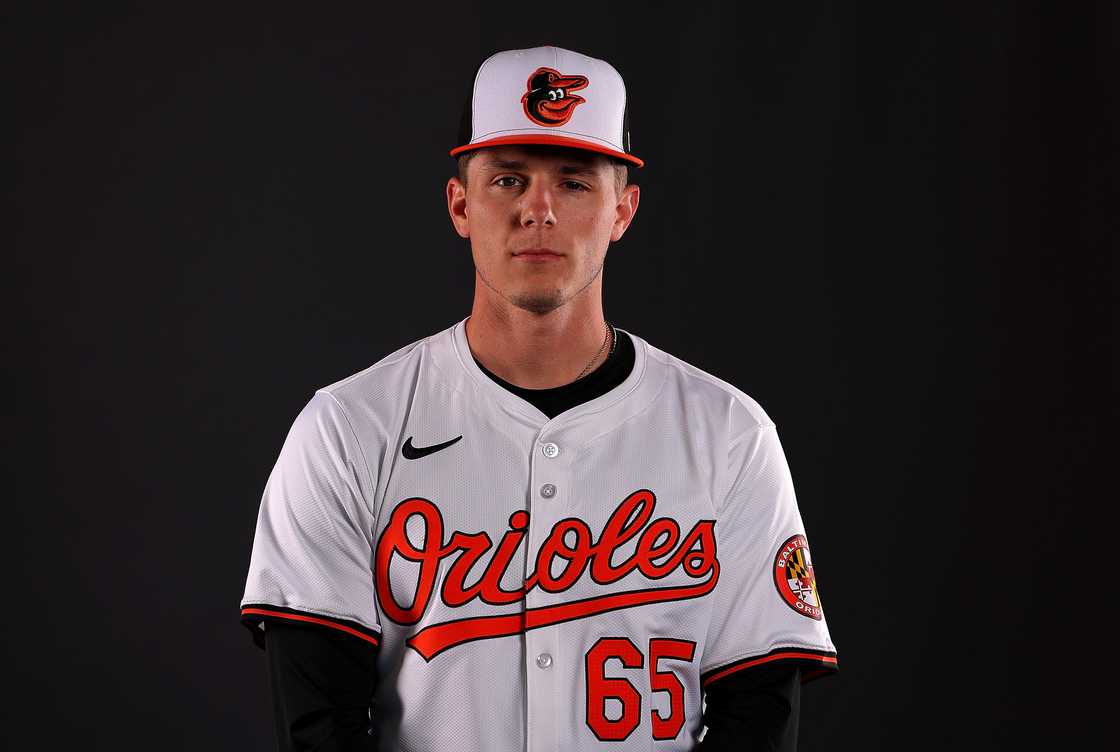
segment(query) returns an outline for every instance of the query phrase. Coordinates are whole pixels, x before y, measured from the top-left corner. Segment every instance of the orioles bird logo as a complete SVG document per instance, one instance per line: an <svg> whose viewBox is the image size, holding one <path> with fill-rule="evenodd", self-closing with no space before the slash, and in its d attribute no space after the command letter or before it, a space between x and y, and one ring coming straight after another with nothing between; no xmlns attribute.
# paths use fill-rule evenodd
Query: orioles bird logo
<svg viewBox="0 0 1120 752"><path fill-rule="evenodd" d="M534 122L540 125L554 127L563 125L569 121L576 107L587 100L571 92L585 88L589 82L586 77L577 75L564 76L554 69L541 66L528 78L527 91L521 98L525 114Z"/></svg>

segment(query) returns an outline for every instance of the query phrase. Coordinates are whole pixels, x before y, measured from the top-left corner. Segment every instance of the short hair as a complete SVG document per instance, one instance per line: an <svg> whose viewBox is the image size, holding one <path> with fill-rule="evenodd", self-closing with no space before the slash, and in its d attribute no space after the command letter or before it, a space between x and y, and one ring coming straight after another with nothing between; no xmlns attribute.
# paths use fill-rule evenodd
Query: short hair
<svg viewBox="0 0 1120 752"><path fill-rule="evenodd" d="M629 184L629 167L625 161L602 154L613 167L616 196L620 196L625 187ZM468 166L471 159L479 153L481 149L473 149L459 155L457 159L458 177L461 183L466 187L468 183Z"/></svg>

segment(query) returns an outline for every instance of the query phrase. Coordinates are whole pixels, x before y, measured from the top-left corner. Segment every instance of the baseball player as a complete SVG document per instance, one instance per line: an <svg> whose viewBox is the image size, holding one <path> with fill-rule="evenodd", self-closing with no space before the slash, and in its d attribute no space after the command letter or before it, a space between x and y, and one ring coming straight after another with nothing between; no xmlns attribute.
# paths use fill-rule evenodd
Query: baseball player
<svg viewBox="0 0 1120 752"><path fill-rule="evenodd" d="M611 64L569 50L543 47L496 53L477 68L457 147L459 170L445 188L452 225L470 244L477 275L471 315L316 393L295 420L264 490L241 609L242 619L268 653L280 748L509 751L791 749L796 745L798 684L837 668L806 536L775 424L747 394L604 319L601 274L608 246L622 237L638 209L639 191L627 172L644 164L630 150L625 83Z"/></svg>

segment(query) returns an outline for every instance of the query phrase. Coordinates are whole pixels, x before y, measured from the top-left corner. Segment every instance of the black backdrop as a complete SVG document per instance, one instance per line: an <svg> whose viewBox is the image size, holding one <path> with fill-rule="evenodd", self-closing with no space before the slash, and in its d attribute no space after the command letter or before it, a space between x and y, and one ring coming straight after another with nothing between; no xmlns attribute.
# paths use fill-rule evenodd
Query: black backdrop
<svg viewBox="0 0 1120 752"><path fill-rule="evenodd" d="M603 288L608 319L754 395L779 425L809 531L842 672L805 688L801 749L986 749L1087 736L1093 702L1110 664L1109 570L1088 565L1090 549L1108 548L1097 512L1110 493L1093 483L1115 407L1111 345L1113 172L1116 20L1111 9L1060 14L1016 4L850 6L846 3L711 3L674 5L451 5L335 11L201 8L10 15L6 27L15 132L6 269L17 314L6 348L13 383L4 441L17 491L7 498L6 684L19 696L4 728L11 748L269 749L273 743L265 663L236 619L260 493L289 424L313 391L467 315L471 298L470 249L452 232L442 197L460 109L473 66L493 50L553 43L612 60L627 79L642 201L634 226L609 253Z"/></svg>

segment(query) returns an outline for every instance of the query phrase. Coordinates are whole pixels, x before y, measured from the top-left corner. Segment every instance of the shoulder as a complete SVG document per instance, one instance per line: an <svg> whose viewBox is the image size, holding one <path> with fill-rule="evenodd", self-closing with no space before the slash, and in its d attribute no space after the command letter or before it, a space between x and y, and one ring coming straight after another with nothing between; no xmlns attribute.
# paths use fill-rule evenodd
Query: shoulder
<svg viewBox="0 0 1120 752"><path fill-rule="evenodd" d="M413 369L416 363L421 357L430 337L426 337L410 343L387 355L360 371L317 389L317 393L327 394L342 402L358 394L368 393L372 389L384 389L386 385L391 385L400 375Z"/></svg>
<svg viewBox="0 0 1120 752"><path fill-rule="evenodd" d="M346 413L356 417L369 416L371 412L397 405L407 398L411 388L416 383L415 374L425 360L425 355L432 337L428 336L407 344L360 371L316 389L316 399L332 401Z"/></svg>
<svg viewBox="0 0 1120 752"><path fill-rule="evenodd" d="M672 389L671 393L688 402L692 408L711 409L726 415L730 432L734 434L762 427L774 427L774 422L762 407L755 399L733 384L643 340L650 361L665 372L666 388Z"/></svg>
<svg viewBox="0 0 1120 752"><path fill-rule="evenodd" d="M664 372L664 383L657 400L660 410L672 410L671 419L684 424L689 439L698 451L693 453L696 457L705 456L705 467L711 473L713 498L719 514L733 489L747 483L752 475L765 468L777 445L776 428L774 422L756 399L725 379L646 343L649 365Z"/></svg>
<svg viewBox="0 0 1120 752"><path fill-rule="evenodd" d="M374 447L385 440L387 428L398 420L398 413L408 406L410 394L416 383L416 371L425 360L424 355L431 336L410 343L392 352L360 371L316 389L296 421L297 425L321 432L327 430L338 440L343 440L346 435L355 437L361 447Z"/></svg>

